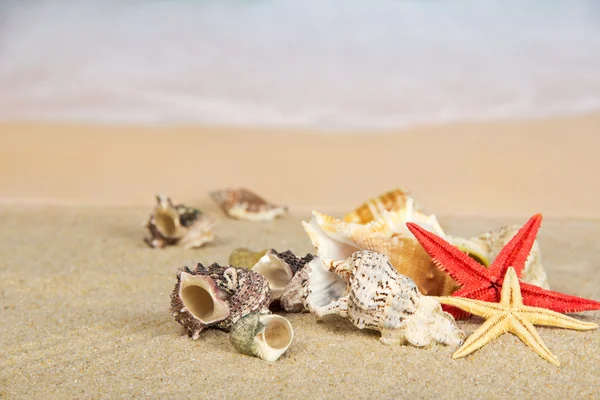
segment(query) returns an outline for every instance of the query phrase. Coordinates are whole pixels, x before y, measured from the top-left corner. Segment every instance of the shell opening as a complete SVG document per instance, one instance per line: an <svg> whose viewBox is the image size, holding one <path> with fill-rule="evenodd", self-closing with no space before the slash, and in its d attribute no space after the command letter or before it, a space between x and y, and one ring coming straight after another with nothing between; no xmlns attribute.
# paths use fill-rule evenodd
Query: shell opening
<svg viewBox="0 0 600 400"><path fill-rule="evenodd" d="M180 296L183 304L194 317L206 324L223 320L229 316L229 309L226 302L215 296L215 292L214 284L210 278L206 277L187 274L182 274L182 284L180 292Z"/></svg>
<svg viewBox="0 0 600 400"><path fill-rule="evenodd" d="M171 212L168 210L158 210L155 216L155 224L157 228L162 235L166 237L173 237L177 235L178 229L178 220L179 216L175 213Z"/></svg>
<svg viewBox="0 0 600 400"><path fill-rule="evenodd" d="M291 323L285 318L278 315L272 314L270 315L264 315L259 318L264 327L255 339L258 345L259 357L266 361L276 361L289 347L293 341L294 333Z"/></svg>
<svg viewBox="0 0 600 400"><path fill-rule="evenodd" d="M253 271L263 275L268 282L271 289L272 295L275 300L280 298L287 285L293 277L293 272L289 266L277 256L268 253L260 259L252 269Z"/></svg>
<svg viewBox="0 0 600 400"><path fill-rule="evenodd" d="M338 300L346 294L347 290L347 283L335 273L327 270L324 266L320 258L317 257L310 262L309 283L308 287L309 293L307 299L307 307L310 311L312 307L322 307L330 304L330 303Z"/></svg>
<svg viewBox="0 0 600 400"><path fill-rule="evenodd" d="M281 349L287 347L291 341L291 337L289 329L289 322L285 321L276 320L269 322L262 334L262 340L264 340L266 344L275 349Z"/></svg>

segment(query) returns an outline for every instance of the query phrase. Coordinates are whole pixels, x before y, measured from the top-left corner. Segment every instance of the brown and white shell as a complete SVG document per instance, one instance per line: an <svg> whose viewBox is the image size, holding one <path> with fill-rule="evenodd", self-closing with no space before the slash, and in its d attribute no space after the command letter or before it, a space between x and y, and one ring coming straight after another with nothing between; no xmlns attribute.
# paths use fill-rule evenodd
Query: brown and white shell
<svg viewBox="0 0 600 400"><path fill-rule="evenodd" d="M162 248L168 245L181 244L186 248L197 248L209 242L214 241L215 237L213 230L216 221L208 215L195 208L189 207L182 204L174 205L170 198L161 194L156 194L156 201L157 203L145 225L152 236L143 239L149 246L155 248Z"/></svg>
<svg viewBox="0 0 600 400"><path fill-rule="evenodd" d="M284 290L295 274L314 258L313 254L308 254L301 258L297 257L289 250L279 253L274 249L269 249L264 256L259 259L252 269L252 271L259 273L265 277L269 284L271 291L273 301L279 300Z"/></svg>
<svg viewBox="0 0 600 400"><path fill-rule="evenodd" d="M303 222L305 230L309 236L313 245L317 248L317 254L321 259L344 260L358 250L369 250L384 254L389 257L391 263L400 273L413 279L422 293L426 295L450 295L459 288L458 284L445 272L438 268L406 226L406 222L413 221L442 236L445 236L434 215L427 216L407 209L407 210L391 212L384 211L380 219L364 225L344 222L330 216L314 211L310 223Z"/></svg>
<svg viewBox="0 0 600 400"><path fill-rule="evenodd" d="M245 315L256 312L264 314L270 312L268 307L271 302L271 292L268 283L262 275L247 269L224 266L220 266L216 263L206 267L199 263L193 271L186 267L177 271L177 282L171 295L170 313L184 329L187 334L195 340L204 329L211 327L226 331L230 330L232 325Z"/></svg>
<svg viewBox="0 0 600 400"><path fill-rule="evenodd" d="M461 245L472 249L478 247L481 249L481 255L482 261L477 260L484 265L489 266L496 258L502 249L518 232L521 226L515 225L505 225L469 239L463 239L452 237L446 238L449 242L462 249ZM540 246L537 238L533 245L522 272L521 281L541 287L548 290L550 289L546 272L543 266Z"/></svg>
<svg viewBox="0 0 600 400"><path fill-rule="evenodd" d="M453 316L442 310L440 304L435 298L421 295L413 280L401 274L391 265L387 256L370 251L358 251L343 261L322 260L327 269L335 273L347 283L347 294L330 304L310 307L318 319L333 313L349 319L359 329L370 329L380 331L382 335L380 339L384 344L400 344L409 343L418 347L428 346L436 342L447 345L458 346L463 343L466 336L456 325Z"/></svg>
<svg viewBox="0 0 600 400"><path fill-rule="evenodd" d="M380 219L385 211L402 211L409 208L422 212L421 208L410 195L409 191L401 188L397 188L382 194L377 197L371 198L351 212L347 214L343 217L344 222L364 224Z"/></svg>
<svg viewBox="0 0 600 400"><path fill-rule="evenodd" d="M230 217L243 220L258 221L269 221L282 216L288 212L288 207L283 205L279 205L268 202L264 199L250 190L244 188L230 189L221 190L208 193L214 201L219 204L226 214Z"/></svg>

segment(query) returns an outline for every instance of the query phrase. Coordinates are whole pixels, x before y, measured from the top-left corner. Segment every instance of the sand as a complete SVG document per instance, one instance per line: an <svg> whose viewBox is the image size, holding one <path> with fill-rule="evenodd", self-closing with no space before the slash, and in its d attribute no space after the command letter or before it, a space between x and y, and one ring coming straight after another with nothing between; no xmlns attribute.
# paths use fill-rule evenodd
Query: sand
<svg viewBox="0 0 600 400"><path fill-rule="evenodd" d="M396 186L407 186L427 209L435 212L449 233L468 236L508 223L522 224L536 211L545 214L539 238L552 289L600 301L600 209L597 183L600 113L585 116L532 121L458 124L418 128L386 135L335 135L277 130L266 131L201 127L112 127L22 123L0 123L0 306L1 314L0 357L0 399L41 398L409 398L598 398L600 394L600 333L538 327L541 337L562 363L559 368L542 359L513 335L504 335L464 360L451 360L454 349L440 345L430 349L380 344L377 332L361 331L335 315L318 324L309 314L287 314L297 334L288 352L273 365L236 353L224 332L207 330L197 342L185 337L167 310L177 268L196 263L225 262L233 247L291 249L298 254L314 251L300 224L315 209L341 214L369 197ZM149 249L141 240L147 233L141 225L151 209L156 191L171 195L175 201L195 205L219 218L216 242L201 249ZM273 200L292 205L292 214L283 219L262 224L226 219L205 194L208 190L231 185L246 185ZM458 324L469 334L483 321L476 318ZM578 313L577 318L600 323L600 312Z"/></svg>
<svg viewBox="0 0 600 400"><path fill-rule="evenodd" d="M178 201L204 201L206 191L230 185L246 185L270 199L307 211L314 209L333 212L351 209L368 197L397 186L408 187L427 209L444 214L478 216L530 216L537 212L556 217L600 217L600 199L597 175L600 171L600 113L583 116L540 120L450 124L417 128L385 134L326 135L304 131L197 127L160 127L156 128L89 126L23 123L0 124L0 199L20 202L24 201L86 204L148 205L156 191L162 191Z"/></svg>

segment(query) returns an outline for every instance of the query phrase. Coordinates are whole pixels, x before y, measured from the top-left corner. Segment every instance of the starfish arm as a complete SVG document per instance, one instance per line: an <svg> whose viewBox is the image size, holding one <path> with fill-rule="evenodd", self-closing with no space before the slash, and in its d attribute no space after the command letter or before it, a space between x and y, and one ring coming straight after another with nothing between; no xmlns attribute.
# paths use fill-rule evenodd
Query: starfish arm
<svg viewBox="0 0 600 400"><path fill-rule="evenodd" d="M458 297L494 302L498 302L499 300L496 290L492 288L487 284L482 285L463 287L452 294L453 297ZM443 310L450 313L456 320L460 320L470 318L471 314L459 308L447 305L443 305Z"/></svg>
<svg viewBox="0 0 600 400"><path fill-rule="evenodd" d="M580 321L574 318L564 315L560 313L545 309L536 307L522 306L519 310L520 314L525 316L534 325L557 327L576 330L592 330L598 328L597 324L588 322Z"/></svg>
<svg viewBox="0 0 600 400"><path fill-rule="evenodd" d="M470 313L485 318L489 318L499 312L503 311L504 309L500 304L483 301L451 296L444 297L433 297L443 304L454 306Z"/></svg>
<svg viewBox="0 0 600 400"><path fill-rule="evenodd" d="M510 331L519 337L524 343L535 351L540 356L550 362L560 367L560 363L555 355L551 353L535 329L532 323L525 318L516 314L512 314L513 316L510 320L510 326L509 324Z"/></svg>
<svg viewBox="0 0 600 400"><path fill-rule="evenodd" d="M528 306L544 308L561 313L569 313L596 310L600 310L600 302L593 300L565 294L558 292L543 289L537 286L521 282L520 285L523 298L523 303Z"/></svg>
<svg viewBox="0 0 600 400"><path fill-rule="evenodd" d="M523 305L523 300L520 288L520 284L515 270L513 267L509 267L506 272L503 282L502 287L500 303L505 307L513 308L518 307Z"/></svg>
<svg viewBox="0 0 600 400"><path fill-rule="evenodd" d="M453 359L464 357L483 347L492 340L508 331L508 319L507 314L503 314L492 317L482 324L474 333L469 336L465 342L452 356Z"/></svg>
<svg viewBox="0 0 600 400"><path fill-rule="evenodd" d="M542 219L542 214L537 214L532 217L528 221L503 248L488 269L491 275L497 279L502 279L506 272L507 268L511 266L515 268L518 276L521 276L522 270L534 244Z"/></svg>
<svg viewBox="0 0 600 400"><path fill-rule="evenodd" d="M438 236L428 231L414 223L408 221L407 226L425 250L430 256L436 266L446 272L457 282L462 286L478 283L489 282L488 273L486 269L466 254L459 249Z"/></svg>

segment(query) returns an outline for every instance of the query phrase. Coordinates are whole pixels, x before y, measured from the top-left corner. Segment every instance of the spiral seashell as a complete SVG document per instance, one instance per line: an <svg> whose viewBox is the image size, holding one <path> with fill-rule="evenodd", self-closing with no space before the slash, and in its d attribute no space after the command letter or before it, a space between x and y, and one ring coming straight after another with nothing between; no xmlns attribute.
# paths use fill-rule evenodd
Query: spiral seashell
<svg viewBox="0 0 600 400"><path fill-rule="evenodd" d="M156 194L156 201L157 203L145 225L152 237L143 239L149 246L155 248L162 248L168 245L173 245L179 243L183 244L185 248L197 248L209 242L214 241L215 237L212 230L215 223L214 219L198 210L181 204L174 206L170 198L161 194Z"/></svg>
<svg viewBox="0 0 600 400"><path fill-rule="evenodd" d="M262 313L269 313L269 306L272 300L269 285L262 275L246 269L231 267L224 267L214 264L208 267L198 264L194 271L186 267L177 271L177 282L171 295L171 314L184 329L187 334L195 340L204 329L211 327L226 331L230 330L232 325L245 315L255 312Z"/></svg>
<svg viewBox="0 0 600 400"><path fill-rule="evenodd" d="M422 212L420 205L410 196L410 192L406 189L396 188L373 198L369 199L354 210L343 217L344 222L361 224L365 224L380 219L383 215L385 211L403 211L409 208Z"/></svg>
<svg viewBox="0 0 600 400"><path fill-rule="evenodd" d="M235 323L232 328L230 334L230 339L234 347L241 353L257 357L270 362L276 361L282 354L286 352L293 340L294 334L291 323L284 317L274 314L263 314L253 313L245 316Z"/></svg>
<svg viewBox="0 0 600 400"><path fill-rule="evenodd" d="M268 221L273 220L278 217L282 216L288 212L288 207L283 205L279 205L268 202L264 199L250 190L243 188L226 189L215 191L209 193L210 197L218 204L229 217L237 219L255 221Z"/></svg>

